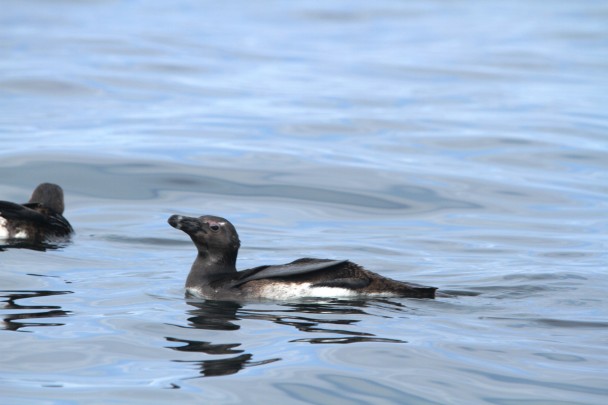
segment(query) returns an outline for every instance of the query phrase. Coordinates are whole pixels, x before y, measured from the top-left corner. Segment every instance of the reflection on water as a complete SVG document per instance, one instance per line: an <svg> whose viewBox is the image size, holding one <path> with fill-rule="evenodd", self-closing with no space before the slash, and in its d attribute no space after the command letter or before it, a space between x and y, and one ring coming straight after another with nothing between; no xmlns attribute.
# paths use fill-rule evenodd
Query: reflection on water
<svg viewBox="0 0 608 405"><path fill-rule="evenodd" d="M377 341L404 342L391 339L384 339L378 338L372 333L342 329L334 326L349 326L357 324L365 316L371 315L363 309L375 303L388 303L398 308L404 305L384 300L332 300L328 302L311 302L291 303L282 305L280 310L249 309L239 303L227 301L189 301L190 305L194 306L198 309L187 311L192 316L187 319L193 328L215 330L236 330L241 327L235 321L246 319L264 320L273 322L280 325L287 325L295 327L299 331L310 333L326 333L340 335L340 338L335 342L342 343ZM361 315L356 319L344 319L344 315ZM297 315L307 313L319 316L307 316ZM326 315L336 315L335 318L326 319ZM204 344L205 350L200 350L207 353L208 345ZM297 341L310 341L305 338Z"/></svg>
<svg viewBox="0 0 608 405"><path fill-rule="evenodd" d="M323 338L312 338L294 339L289 342L305 342L315 344L321 344L319 343L328 344L328 343L335 344L340 344L357 343L364 342L368 343L370 342L393 343L406 343L406 341L395 339L380 338L360 337L350 337L346 338L340 337L327 337Z"/></svg>
<svg viewBox="0 0 608 405"><path fill-rule="evenodd" d="M173 347L169 347L172 349L185 352L199 352L207 354L211 354L215 355L222 354L231 354L242 353L244 350L234 350L234 348L240 346L240 343L230 344L213 344L209 342L199 341L194 341L174 338L168 337L166 341L185 343L185 346Z"/></svg>
<svg viewBox="0 0 608 405"><path fill-rule="evenodd" d="M363 309L375 301L358 300L354 301L334 300L327 302L301 302L283 305L271 310L248 308L243 304L229 301L189 301L188 303L197 309L188 310L190 328L226 331L240 330L239 320L255 320L268 321L281 325L293 326L300 332L318 334L323 333L331 336L292 339L289 343L334 344L343 344L367 342L396 343L407 343L403 340L378 337L372 333L349 330L335 326L353 326L360 322L364 316L371 316ZM238 356L209 360L174 360L175 362L195 364L200 370L200 374L205 377L222 375L235 374L244 368L268 364L281 360L281 358L275 358L253 361L253 355L240 348L244 343L217 343L166 337L166 341L184 344L176 347L167 347L173 350L190 353L195 352L207 355L236 355ZM403 304L378 299L378 302L392 305L398 308ZM358 315L358 319L345 319L343 315ZM335 315L335 318L325 318L329 315ZM312 314L305 317L301 314Z"/></svg>
<svg viewBox="0 0 608 405"><path fill-rule="evenodd" d="M340 344L366 342L407 343L403 340L379 338L372 333L342 329L334 326L339 325L350 326L359 323L363 317L370 315L363 309L372 303L383 302L389 302L384 300L371 301L359 300L334 300L327 302L311 302L287 304L283 306L289 309L282 310L286 314L278 314L274 311L255 310L241 311L242 318L263 319L282 325L292 326L301 332L314 333L324 333L340 336L302 338L289 341L291 342L324 343L336 343ZM343 315L361 315L356 319L344 319ZM307 316L297 315L293 313L300 313L317 314L318 316ZM336 318L324 319L325 315L336 315Z"/></svg>
<svg viewBox="0 0 608 405"><path fill-rule="evenodd" d="M241 308L241 305L235 302L225 301L204 301L200 302L188 301L189 304L196 307L197 309L188 311L188 315L193 315L187 319L194 328L212 330L236 330L241 327L231 321L238 321L236 314L237 310Z"/></svg>
<svg viewBox="0 0 608 405"><path fill-rule="evenodd" d="M213 360L192 361L174 360L175 362L182 363L188 363L196 365L200 370L200 374L205 377L228 375L237 373L244 368L272 363L282 359L278 358L274 358L260 361L251 361L253 356L247 353L235 357L223 359Z"/></svg>
<svg viewBox="0 0 608 405"><path fill-rule="evenodd" d="M219 355L243 353L234 357L212 360L197 360L193 361L173 360L179 363L188 363L196 365L200 372L204 377L234 374L246 367L261 365L271 363L280 360L280 358L269 359L261 361L251 361L253 355L248 353L244 353L244 350L234 348L242 345L240 343L228 344L213 344L209 342L201 341L194 341L182 340L168 337L166 341L183 343L186 345L175 347L169 347L169 349L186 352L198 352L213 355Z"/></svg>
<svg viewBox="0 0 608 405"><path fill-rule="evenodd" d="M1 307L4 316L1 329L17 331L22 328L30 327L49 326L61 326L65 325L64 323L52 322L25 322L25 320L64 317L70 315L70 311L63 310L60 306L52 305L25 305L17 303L19 300L56 295L71 294L74 292L68 291L0 291L1 302L6 303ZM45 310L40 312L39 310Z"/></svg>
<svg viewBox="0 0 608 405"><path fill-rule="evenodd" d="M26 240L20 239L7 239L3 240L0 240L0 253L9 249L27 249L31 250L40 251L54 250L61 249L67 246L69 242L56 243L46 242L34 242Z"/></svg>
<svg viewBox="0 0 608 405"><path fill-rule="evenodd" d="M205 341L197 341L187 340L170 337L166 337L167 341L172 342L184 343L184 346L168 347L173 350L185 352L197 352L210 355L242 354L232 357L210 360L173 360L179 363L191 363L200 369L200 374L205 377L235 374L244 368L271 363L281 359L275 358L258 361L252 361L253 355L237 348L243 343L217 344ZM242 306L238 303L227 301L192 301L188 303L197 309L187 311L190 316L188 320L193 328L199 329L233 331L241 327L233 322L243 318L237 316L237 312Z"/></svg>

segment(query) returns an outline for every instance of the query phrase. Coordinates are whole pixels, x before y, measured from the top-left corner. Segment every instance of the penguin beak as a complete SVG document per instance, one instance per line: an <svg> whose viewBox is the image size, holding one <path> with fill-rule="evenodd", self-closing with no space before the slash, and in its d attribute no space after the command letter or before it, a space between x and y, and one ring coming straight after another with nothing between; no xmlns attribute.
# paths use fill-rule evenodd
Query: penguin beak
<svg viewBox="0 0 608 405"><path fill-rule="evenodd" d="M184 232L188 234L192 234L198 232L208 233L203 229L201 221L197 218L190 217L178 215L172 215L168 220L168 222L171 226Z"/></svg>

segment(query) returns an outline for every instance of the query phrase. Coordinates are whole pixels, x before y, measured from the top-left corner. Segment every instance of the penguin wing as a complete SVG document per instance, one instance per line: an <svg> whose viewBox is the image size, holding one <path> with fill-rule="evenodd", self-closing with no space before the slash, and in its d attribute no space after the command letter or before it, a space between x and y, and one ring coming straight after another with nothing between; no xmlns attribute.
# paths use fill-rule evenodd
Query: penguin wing
<svg viewBox="0 0 608 405"><path fill-rule="evenodd" d="M0 201L0 216L6 219L16 220L20 220L29 221L37 223L44 223L46 219L45 215L27 206L38 205L36 204L28 204L24 205L10 202L6 201Z"/></svg>
<svg viewBox="0 0 608 405"><path fill-rule="evenodd" d="M57 213L38 203L33 203L19 204L6 201L0 201L0 216L7 219L24 223L31 223L46 229L50 228L57 235L66 235L72 233L73 229L70 224L61 214Z"/></svg>
<svg viewBox="0 0 608 405"><path fill-rule="evenodd" d="M284 277L309 273L321 270L330 270L340 264L347 262L347 260L339 260L317 259L303 258L305 259L299 259L287 264L280 265L260 266L243 272L243 276L232 282L231 287L235 287L249 281L260 279Z"/></svg>
<svg viewBox="0 0 608 405"><path fill-rule="evenodd" d="M343 288L347 289L354 290L360 289L368 286L372 281L368 278L339 278L337 279L329 280L318 282L313 284L312 287L324 287Z"/></svg>

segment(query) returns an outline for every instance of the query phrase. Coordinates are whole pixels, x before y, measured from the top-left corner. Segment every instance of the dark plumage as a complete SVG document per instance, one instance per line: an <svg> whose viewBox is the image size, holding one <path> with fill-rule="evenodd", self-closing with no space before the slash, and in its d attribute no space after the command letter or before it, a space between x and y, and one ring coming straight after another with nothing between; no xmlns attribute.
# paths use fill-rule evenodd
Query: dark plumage
<svg viewBox="0 0 608 405"><path fill-rule="evenodd" d="M199 252L192 266L186 282L186 292L196 296L209 299L258 299L262 298L283 299L302 297L357 297L370 296L428 298L434 298L436 288L393 280L367 270L360 266L347 260L335 260L304 258L282 265L262 266L238 272L235 267L240 243L236 229L227 219L214 216L203 216L199 218L172 215L167 222L175 228L181 230L190 236Z"/></svg>
<svg viewBox="0 0 608 405"><path fill-rule="evenodd" d="M0 239L18 239L37 243L58 238L65 238L72 234L73 230L69 222L63 217L64 207L63 191L59 185L48 183L41 183L34 191L28 203L21 204L5 201L0 201Z"/></svg>

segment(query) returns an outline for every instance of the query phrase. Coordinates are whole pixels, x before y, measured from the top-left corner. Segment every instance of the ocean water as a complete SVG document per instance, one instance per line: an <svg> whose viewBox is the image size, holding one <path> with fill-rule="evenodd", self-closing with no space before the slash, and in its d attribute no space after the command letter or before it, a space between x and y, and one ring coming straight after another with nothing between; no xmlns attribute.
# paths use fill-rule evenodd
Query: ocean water
<svg viewBox="0 0 608 405"><path fill-rule="evenodd" d="M0 199L25 203L38 182L60 183L66 193L66 214L76 231L71 243L42 250L3 245L0 255L0 395L5 404L137 403L450 404L605 404L608 397L608 111L608 3L601 1L409 1L342 2L68 1L5 0L0 15ZM165 222L171 214L224 216L236 224L242 244L238 268L283 263L303 256L352 260L391 278L439 287L438 299L314 300L238 303L185 299L183 285L196 251L188 238Z"/></svg>

